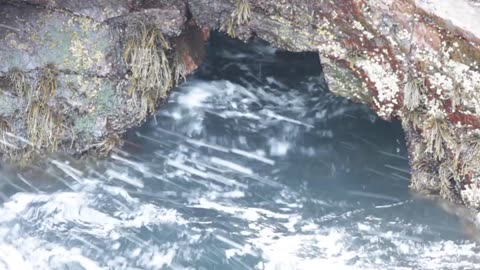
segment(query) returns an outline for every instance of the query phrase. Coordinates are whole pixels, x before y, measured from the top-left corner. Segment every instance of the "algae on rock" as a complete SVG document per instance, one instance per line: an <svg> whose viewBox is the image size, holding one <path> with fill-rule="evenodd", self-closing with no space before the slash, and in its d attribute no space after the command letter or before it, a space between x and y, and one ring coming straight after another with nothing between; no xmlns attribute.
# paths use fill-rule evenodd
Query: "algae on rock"
<svg viewBox="0 0 480 270"><path fill-rule="evenodd" d="M160 98L165 98L169 91L173 85L172 71L170 66L169 60L165 51L170 49L170 45L161 32L154 26L148 26L141 24L138 30L127 42L124 53L124 58L131 71L129 94L132 98L131 103L138 109L140 117L143 119L149 114L153 113L157 107L157 103Z"/></svg>
<svg viewBox="0 0 480 270"><path fill-rule="evenodd" d="M184 32L183 25L187 18L185 3L176 0L175 5L162 3L152 4L121 2L122 7L131 8L133 3L135 10L123 10L114 17L117 1L101 2L86 13L68 9L83 6L69 1L28 4L23 1L12 3L3 1L0 5L0 24L7 27L0 27L0 59L0 118L3 122L0 137L8 136L0 150L4 159L16 160L59 150L71 153L83 153L93 148L99 148L104 152L110 150L112 144L120 141L115 139L127 129L139 124L155 111L162 99L166 98L170 89L192 70L191 65L187 71L182 59L190 55L173 56L176 46L174 37ZM164 24L157 24L163 20L169 20Z"/></svg>
<svg viewBox="0 0 480 270"><path fill-rule="evenodd" d="M248 0L236 0L235 8L233 12L231 14L227 22L223 25L221 29L225 31L232 37L236 37L235 27L243 25L246 24L250 21L251 17L251 6Z"/></svg>
<svg viewBox="0 0 480 270"><path fill-rule="evenodd" d="M39 149L44 148L53 152L58 150L58 146L62 137L64 130L61 117L55 114L54 110L46 104L38 101L31 104L27 112L27 125L28 139L35 148Z"/></svg>

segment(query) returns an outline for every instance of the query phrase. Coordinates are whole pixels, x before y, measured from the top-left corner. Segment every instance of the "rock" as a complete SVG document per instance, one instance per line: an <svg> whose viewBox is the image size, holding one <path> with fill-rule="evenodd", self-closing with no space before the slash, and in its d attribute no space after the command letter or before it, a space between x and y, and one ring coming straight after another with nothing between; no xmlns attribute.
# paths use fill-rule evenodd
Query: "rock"
<svg viewBox="0 0 480 270"><path fill-rule="evenodd" d="M412 188L420 192L438 194L447 199L480 209L480 132L480 46L479 37L480 13L478 1L459 0L451 1L429 1L425 0L407 1L376 0L358 1L348 0L326 1L269 1L225 0L219 1L193 0L188 3L193 16L203 26L222 30L245 40L254 35L269 41L276 47L292 51L318 51L323 65L325 76L332 92L368 104L384 119L401 119L405 130L412 170Z"/></svg>
<svg viewBox="0 0 480 270"><path fill-rule="evenodd" d="M50 9L68 11L80 17L87 17L97 22L102 22L108 19L117 17L127 15L136 7L135 3L141 1L129 0L84 0L80 1L62 0L20 0L16 2L24 2L36 6L46 7Z"/></svg>
<svg viewBox="0 0 480 270"><path fill-rule="evenodd" d="M191 21L187 22L186 3L182 1L115 1L94 0L82 2L74 1L48 1L0 1L0 104L0 137L4 140L0 145L0 151L4 159L20 160L59 150L71 153L82 153L90 151L107 152L118 142L118 135L144 121L166 97L169 90L198 67L202 59L205 39L204 32Z"/></svg>
<svg viewBox="0 0 480 270"><path fill-rule="evenodd" d="M120 39L120 35L107 25L97 23L87 18L74 16L64 12L42 9L28 5L20 7L11 5L3 5L0 11L0 24L4 26L0 28L0 57L3 61L0 67L0 72L7 73L11 68L16 68L26 72L44 67L48 64L54 64L59 70L72 71L70 72L102 76L113 75L115 65L119 65L121 60L116 53Z"/></svg>

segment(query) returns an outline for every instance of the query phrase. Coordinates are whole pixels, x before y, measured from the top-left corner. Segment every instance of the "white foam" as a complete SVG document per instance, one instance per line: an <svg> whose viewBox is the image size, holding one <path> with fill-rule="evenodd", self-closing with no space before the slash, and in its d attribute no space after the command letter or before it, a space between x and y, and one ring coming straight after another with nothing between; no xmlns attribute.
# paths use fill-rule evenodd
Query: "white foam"
<svg viewBox="0 0 480 270"><path fill-rule="evenodd" d="M214 150L226 153L228 152L228 149L225 148L220 146L206 143L198 140L188 139L187 140L188 144L189 143L197 146L209 148Z"/></svg>
<svg viewBox="0 0 480 270"><path fill-rule="evenodd" d="M26 270L33 269L31 265L27 262L24 256L12 245L0 244L0 265L1 267L3 263L3 267L0 269L22 269Z"/></svg>
<svg viewBox="0 0 480 270"><path fill-rule="evenodd" d="M191 109L199 107L203 107L207 99L212 96L212 92L207 91L212 89L212 86L205 83L196 83L194 84L189 84L188 87L182 88L187 91L178 96L177 102L182 106L186 107Z"/></svg>
<svg viewBox="0 0 480 270"><path fill-rule="evenodd" d="M262 113L263 115L279 120L287 122L298 125L301 125L309 128L313 128L314 127L310 124L304 123L300 121L287 117L277 114L270 110L263 110Z"/></svg>
<svg viewBox="0 0 480 270"><path fill-rule="evenodd" d="M225 160L217 157L211 157L210 160L213 163L230 169L244 174L251 175L253 174L253 171L249 168L243 166L230 161Z"/></svg>
<svg viewBox="0 0 480 270"><path fill-rule="evenodd" d="M266 158L255 153L253 153L233 148L235 149L231 149L231 152L245 157L257 160L270 165L274 165L275 163L275 161L271 159Z"/></svg>
<svg viewBox="0 0 480 270"><path fill-rule="evenodd" d="M106 173L109 178L112 179L116 179L128 184L134 186L138 188L142 188L145 186L144 185L143 181L139 178L131 176L126 172L119 172L115 170L111 169L107 169Z"/></svg>
<svg viewBox="0 0 480 270"><path fill-rule="evenodd" d="M2 261L6 262L6 270L29 269L41 270L58 269L65 269L67 265L76 264L80 266L84 269L100 270L106 268L99 266L99 264L92 259L82 255L81 250L76 248L68 249L58 245L49 243L34 237L23 237L18 235L15 243L10 245L0 244L0 267Z"/></svg>
<svg viewBox="0 0 480 270"><path fill-rule="evenodd" d="M270 150L270 155L275 156L283 156L287 155L288 152L291 147L291 145L289 142L283 141L278 140L274 138L273 138L269 140Z"/></svg>
<svg viewBox="0 0 480 270"><path fill-rule="evenodd" d="M194 168L178 161L170 160L169 161L168 159L167 164L178 169L180 169L193 175L199 176L203 178L207 178L208 177L207 173Z"/></svg>
<svg viewBox="0 0 480 270"><path fill-rule="evenodd" d="M266 218L283 219L288 220L292 215L278 213L268 210L259 208L251 207L246 207L225 205L205 198L199 198L196 203L191 205L191 207L196 208L210 209L218 211L251 221L256 221L262 218Z"/></svg>

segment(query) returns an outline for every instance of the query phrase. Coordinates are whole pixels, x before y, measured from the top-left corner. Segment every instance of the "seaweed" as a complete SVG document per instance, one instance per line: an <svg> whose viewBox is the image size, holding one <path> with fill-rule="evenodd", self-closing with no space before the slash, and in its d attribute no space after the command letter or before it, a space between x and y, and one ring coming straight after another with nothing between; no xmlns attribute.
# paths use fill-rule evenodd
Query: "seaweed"
<svg viewBox="0 0 480 270"><path fill-rule="evenodd" d="M102 156L107 156L117 145L121 145L123 142L122 138L117 134L112 134L101 142L95 145L94 146L97 153Z"/></svg>
<svg viewBox="0 0 480 270"><path fill-rule="evenodd" d="M458 202L460 199L460 194L459 179L455 177L458 175L455 172L452 161L446 161L439 165L438 172L440 183L439 190L439 194L442 198L447 199L451 201Z"/></svg>
<svg viewBox="0 0 480 270"><path fill-rule="evenodd" d="M31 94L31 90L29 86L28 80L28 76L18 68L14 68L10 70L9 71L6 76L16 95L22 97L29 97Z"/></svg>
<svg viewBox="0 0 480 270"><path fill-rule="evenodd" d="M406 126L406 124L411 124L412 128L415 129L421 129L423 123L422 120L422 112L418 109L414 109L416 110L408 110L404 111L402 119L404 126Z"/></svg>
<svg viewBox="0 0 480 270"><path fill-rule="evenodd" d="M18 147L8 141L8 133L10 133L12 129L11 130L11 125L6 119L2 118L0 118L0 150L4 155L12 152L12 148L14 150L18 149Z"/></svg>
<svg viewBox="0 0 480 270"><path fill-rule="evenodd" d="M427 152L431 152L435 159L440 160L445 157L446 152L445 151L446 146L453 143L453 139L449 127L448 122L444 118L437 114L433 114L426 120L423 127L424 137L426 141L427 147Z"/></svg>
<svg viewBox="0 0 480 270"><path fill-rule="evenodd" d="M50 99L55 96L57 91L58 85L58 76L59 72L53 64L48 64L42 69L36 84L36 93L38 96L40 102L47 104Z"/></svg>
<svg viewBox="0 0 480 270"><path fill-rule="evenodd" d="M413 78L412 76L408 76L408 78L403 89L403 101L404 107L410 111L412 111L418 108L421 104L422 91L423 92L424 92L425 86L425 81L419 78Z"/></svg>
<svg viewBox="0 0 480 270"><path fill-rule="evenodd" d="M173 77L174 81L177 85L186 80L187 69L182 57L181 52L177 51L176 49L173 59Z"/></svg>
<svg viewBox="0 0 480 270"><path fill-rule="evenodd" d="M456 170L456 174L460 177L464 177L469 174L473 172L477 173L480 168L480 139L478 136L474 136L460 143L455 149L457 150L455 154L453 166Z"/></svg>
<svg viewBox="0 0 480 270"><path fill-rule="evenodd" d="M126 45L124 53L124 58L132 74L128 94L136 101L132 103L143 118L150 113L155 111L158 100L166 96L169 90L174 84L174 80L167 55L165 51L170 49L170 46L158 28L141 24L139 33L129 39Z"/></svg>
<svg viewBox="0 0 480 270"><path fill-rule="evenodd" d="M29 137L31 144L38 148L44 148L50 151L56 151L59 144L59 140L62 136L64 129L62 123L62 119L55 114L52 108L47 105L39 102L32 103L27 112L27 133Z"/></svg>
<svg viewBox="0 0 480 270"><path fill-rule="evenodd" d="M251 7L250 3L246 0L237 0L236 3L234 11L231 13L230 17L226 23L226 24L221 27L221 30L225 30L230 37L236 37L235 27L238 26L246 24L251 20Z"/></svg>

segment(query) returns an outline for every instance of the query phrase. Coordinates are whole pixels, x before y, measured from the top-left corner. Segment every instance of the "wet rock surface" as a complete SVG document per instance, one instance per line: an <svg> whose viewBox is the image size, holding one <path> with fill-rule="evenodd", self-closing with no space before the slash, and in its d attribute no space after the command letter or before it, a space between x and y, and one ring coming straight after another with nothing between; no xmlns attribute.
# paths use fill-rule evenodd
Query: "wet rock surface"
<svg viewBox="0 0 480 270"><path fill-rule="evenodd" d="M480 135L478 131L480 124L480 34L476 26L480 24L478 1L467 0L434 2L425 0L395 1L384 0L298 1L197 0L183 1L36 1L3 1L0 10L6 16L0 16L0 48L2 84L0 103L4 140L3 153L16 153L36 149L40 152L61 146L63 150L74 152L95 147L107 151L118 133L143 121L166 96L168 90L200 63L204 38L209 30L219 30L246 41L256 35L276 47L292 51L318 51L330 89L334 93L368 104L384 119L401 118L409 147L413 188L422 192L438 194L447 199L480 209L479 185ZM37 85L44 74L56 74L56 93L47 93L48 101L34 88L32 98L22 96L24 76L31 85ZM53 116L41 120L57 132L35 135L28 124L37 111L50 116L48 107L63 120L57 122ZM38 136L37 141L47 143L43 150L25 143ZM58 142L51 142L51 137L60 138ZM145 64L145 59L158 59ZM14 107L1 105L15 103Z"/></svg>
<svg viewBox="0 0 480 270"><path fill-rule="evenodd" d="M48 152L61 150L72 153L82 153L92 150L105 153L120 140L118 134L142 122L166 97L166 92L196 68L202 59L204 42L203 32L192 22L187 22L186 7L184 1L172 2L138 3L130 1L4 1L0 3L0 92L2 151L4 159L20 160ZM139 80L153 85L144 88L161 88L165 90L137 93ZM161 73L170 75L170 80L147 81Z"/></svg>

